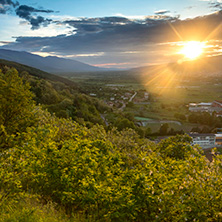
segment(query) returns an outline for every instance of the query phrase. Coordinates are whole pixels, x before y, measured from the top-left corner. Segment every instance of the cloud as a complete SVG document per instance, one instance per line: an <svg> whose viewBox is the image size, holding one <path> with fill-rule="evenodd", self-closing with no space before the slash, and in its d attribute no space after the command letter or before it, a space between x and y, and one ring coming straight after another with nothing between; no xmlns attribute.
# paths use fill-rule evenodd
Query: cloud
<svg viewBox="0 0 222 222"><path fill-rule="evenodd" d="M0 4L3 5L10 5L14 7L14 8L20 4L17 2L18 1L14 2L10 0L0 0Z"/></svg>
<svg viewBox="0 0 222 222"><path fill-rule="evenodd" d="M117 16L113 17L91 18L82 18L57 21L50 24L69 26L74 34L67 34L50 37L17 37L15 42L7 44L2 48L16 50L23 50L33 52L50 53L63 57L76 58L71 55L92 55L90 56L79 56L78 60L92 64L121 63L130 63L132 67L141 64L151 63L154 61L159 62L166 58L170 47L166 45L161 45L158 43L195 40L204 41L210 39L222 39L221 31L222 12L218 12L210 15L199 17L193 19L181 20L177 17L172 17L165 15L161 15L147 16L143 19L131 19ZM105 53L97 56L101 52Z"/></svg>
<svg viewBox="0 0 222 222"><path fill-rule="evenodd" d="M24 19L29 22L30 25L31 23L31 29L34 30L39 28L40 26L41 25L46 26L52 22L52 19L49 19L45 18L42 16L37 15L37 13L52 13L56 11L51 10L39 9L26 5L20 5L19 2L10 0L0 0L0 14L8 14L8 12L16 10L15 11L16 15L23 19Z"/></svg>
<svg viewBox="0 0 222 222"><path fill-rule="evenodd" d="M222 0L200 0L198 1L203 1L208 2L208 3L210 7L210 8L214 8L214 10L219 11L217 10L222 10Z"/></svg>
<svg viewBox="0 0 222 222"><path fill-rule="evenodd" d="M190 10L194 8L196 8L196 6L189 6L184 9L189 10Z"/></svg>
<svg viewBox="0 0 222 222"><path fill-rule="evenodd" d="M114 34L117 32L120 34L124 34L121 32L127 32L139 30L143 31L147 28L151 26L155 26L169 22L175 21L179 18L178 17L174 17L163 15L156 15L152 16L147 16L143 19L131 19L117 16L113 17L91 18L85 18L74 20L69 20L63 21L63 24L67 24L72 27L75 28L77 35L84 35L91 34L102 33L101 35L105 34L106 33Z"/></svg>
<svg viewBox="0 0 222 222"><path fill-rule="evenodd" d="M38 9L25 5L20 5L16 10L16 14L23 18L25 18L31 14L31 13L36 12L51 13L55 11L51 10Z"/></svg>
<svg viewBox="0 0 222 222"><path fill-rule="evenodd" d="M156 15L161 15L166 14L171 12L168 10L159 10L154 12Z"/></svg>
<svg viewBox="0 0 222 222"><path fill-rule="evenodd" d="M0 14L5 14L9 11L10 11L12 6L14 8L16 7L20 4L17 2L18 1L14 2L10 0L0 0Z"/></svg>
<svg viewBox="0 0 222 222"><path fill-rule="evenodd" d="M19 17L24 19L28 21L31 25L33 30L37 29L41 26L40 25L46 26L52 22L52 20L50 19L45 19L44 17L40 16L35 16L31 15L34 13L51 13L55 11L51 10L38 9L25 5L21 5L16 9L16 13Z"/></svg>
<svg viewBox="0 0 222 222"><path fill-rule="evenodd" d="M133 23L132 22L132 21L126 18L122 17L103 17L101 18L86 18L73 20L69 20L63 21L63 24L67 24L71 26L76 29L78 34L94 33L98 33L106 30L110 30L117 26L129 24Z"/></svg>
<svg viewBox="0 0 222 222"><path fill-rule="evenodd" d="M98 64L94 64L94 66L105 68L113 68L111 67L120 68L127 68L126 64L127 65L131 64L127 62L124 63L112 63Z"/></svg>
<svg viewBox="0 0 222 222"><path fill-rule="evenodd" d="M215 2L211 2L209 3L210 7L215 9L216 10L222 10L222 2L221 1L217 1Z"/></svg>

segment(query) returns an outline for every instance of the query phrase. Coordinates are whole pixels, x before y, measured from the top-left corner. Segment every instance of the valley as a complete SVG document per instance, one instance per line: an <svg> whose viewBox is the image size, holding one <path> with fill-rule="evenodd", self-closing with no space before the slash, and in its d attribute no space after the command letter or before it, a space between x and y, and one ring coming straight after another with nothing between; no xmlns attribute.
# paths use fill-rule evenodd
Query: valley
<svg viewBox="0 0 222 222"><path fill-rule="evenodd" d="M222 216L222 22L222 0L156 1L147 0L109 1L90 0L70 1L0 0L0 222L190 222L222 222Z"/></svg>
<svg viewBox="0 0 222 222"><path fill-rule="evenodd" d="M160 76L159 79L154 79L153 84L145 84L144 76L132 70L133 71L127 71L95 73L76 73L71 76L65 76L69 79L79 84L84 92L89 96L98 98L111 107L121 113L127 113L134 117L138 124L151 128L152 132L157 132L164 121L170 125L168 126L176 131L182 130L188 134L194 127L205 127L202 125L188 122L188 117L191 113L189 110L189 103L211 102L215 100L222 100L222 78L220 74L214 75L207 75L201 78L198 75L193 77L193 80L186 78L179 79L175 77L175 82L168 87L162 87L157 84L163 77ZM181 119L176 117L178 113L186 117ZM130 98L134 95L136 96L130 102ZM142 117L146 120L141 121Z"/></svg>

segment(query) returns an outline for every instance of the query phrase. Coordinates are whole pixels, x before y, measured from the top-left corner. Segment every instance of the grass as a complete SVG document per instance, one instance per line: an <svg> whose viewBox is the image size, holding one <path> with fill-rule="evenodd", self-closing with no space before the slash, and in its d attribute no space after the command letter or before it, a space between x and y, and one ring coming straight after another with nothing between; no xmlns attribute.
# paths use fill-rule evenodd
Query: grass
<svg viewBox="0 0 222 222"><path fill-rule="evenodd" d="M25 197L27 198L22 198L18 201L8 199L4 201L0 200L0 222L81 222L96 221L92 218L91 220L85 218L84 215L79 214L73 215L68 216L62 208L57 206L55 203L49 202L47 204L43 204L38 198L30 197Z"/></svg>
<svg viewBox="0 0 222 222"><path fill-rule="evenodd" d="M139 117L135 117L136 120L141 121L145 121L154 120L150 118Z"/></svg>

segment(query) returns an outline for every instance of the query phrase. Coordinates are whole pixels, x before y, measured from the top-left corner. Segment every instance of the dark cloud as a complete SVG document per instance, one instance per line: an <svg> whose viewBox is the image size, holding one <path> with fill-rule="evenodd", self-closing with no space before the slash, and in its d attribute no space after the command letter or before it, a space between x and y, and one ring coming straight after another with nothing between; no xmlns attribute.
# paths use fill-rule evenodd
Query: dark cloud
<svg viewBox="0 0 222 222"><path fill-rule="evenodd" d="M163 15L171 12L168 10L159 10L154 12L156 13L154 14L159 15Z"/></svg>
<svg viewBox="0 0 222 222"><path fill-rule="evenodd" d="M9 5L15 7L19 5L19 3L17 2L18 1L14 2L10 0L0 0L0 4L3 5Z"/></svg>
<svg viewBox="0 0 222 222"><path fill-rule="evenodd" d="M184 9L190 10L196 7L197 6L189 6Z"/></svg>
<svg viewBox="0 0 222 222"><path fill-rule="evenodd" d="M15 7L14 8L18 6L20 4L16 1L17 2L14 2L10 0L0 0L0 14L5 14L12 9L11 8L11 7Z"/></svg>
<svg viewBox="0 0 222 222"><path fill-rule="evenodd" d="M132 24L133 22L126 18L122 17L105 17L101 18L86 18L79 20L72 20L64 21L63 24L67 24L72 27L76 29L77 35L82 35L102 32L107 31L111 31L117 27L118 26L126 25L128 24Z"/></svg>
<svg viewBox="0 0 222 222"><path fill-rule="evenodd" d="M33 30L36 29L38 29L40 26L41 25L47 26L53 20L47 19L43 18L45 17L39 16L33 16L33 12L34 14L39 13L50 13L55 12L52 10L38 9L25 5L21 5L16 9L16 13L19 17L24 19L28 21L31 25Z"/></svg>
<svg viewBox="0 0 222 222"><path fill-rule="evenodd" d="M47 26L52 20L44 18L45 17L39 16L38 17L37 13L50 13L55 12L52 10L38 9L25 5L20 5L19 2L10 0L0 0L0 14L5 14L9 12L10 11L15 10L16 14L17 15L21 18L25 19L26 20L31 24L32 28L33 29L37 29L41 26L39 25Z"/></svg>
<svg viewBox="0 0 222 222"><path fill-rule="evenodd" d="M92 54L104 52L103 56L92 57L88 57L87 60L83 56L81 61L86 61L93 64L97 64L100 61L107 63L111 61L114 63L121 62L134 61L139 62L138 60L150 62L148 58L157 56L162 57L164 53L162 51L159 55L155 50L159 43L170 42L194 40L204 41L211 39L222 39L222 27L220 26L222 19L222 12L218 12L207 16L199 17L193 19L181 20L177 17L171 17L164 15L148 16L142 20L136 20L120 17L88 18L85 18L77 20L68 20L61 23L63 24L67 24L74 29L76 33L71 35L63 35L52 37L17 37L15 42L4 46L3 48L15 50L23 50L33 52L39 51L48 53L53 52L59 55ZM153 50L156 52L152 54Z"/></svg>
<svg viewBox="0 0 222 222"><path fill-rule="evenodd" d="M29 15L34 12L50 13L54 12L55 11L51 10L37 9L26 5L23 5L19 6L16 10L16 14L23 18L24 18L28 15Z"/></svg>
<svg viewBox="0 0 222 222"><path fill-rule="evenodd" d="M220 2L210 2L209 4L211 8L214 8L216 10L222 10L222 3Z"/></svg>
<svg viewBox="0 0 222 222"><path fill-rule="evenodd" d="M5 14L6 12L6 11L3 7L1 8L0 6L0 14Z"/></svg>
<svg viewBox="0 0 222 222"><path fill-rule="evenodd" d="M120 34L125 34L121 32L127 32L128 34L129 30L136 31L141 29L143 30L149 28L147 27L155 26L178 20L178 17L172 17L164 15L156 15L154 16L148 16L143 20L132 20L127 18L121 17L114 17L92 18L84 18L80 20L72 20L64 21L63 24L67 24L71 26L76 29L76 31L75 29L77 35L84 35L89 34L98 33L102 32L101 36L105 33L110 33L114 34L116 33ZM134 32L133 35L135 35Z"/></svg>

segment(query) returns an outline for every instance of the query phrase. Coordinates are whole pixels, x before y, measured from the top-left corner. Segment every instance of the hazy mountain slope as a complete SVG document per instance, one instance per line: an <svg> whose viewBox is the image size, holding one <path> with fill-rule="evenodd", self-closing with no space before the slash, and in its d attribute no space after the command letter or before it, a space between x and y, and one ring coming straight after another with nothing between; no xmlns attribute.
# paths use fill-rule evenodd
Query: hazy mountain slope
<svg viewBox="0 0 222 222"><path fill-rule="evenodd" d="M71 86L75 86L76 88L76 84L74 82L62 77L52 74L50 74L41 70L31 67L14 62L0 59L0 69L4 69L5 66L12 68L12 67L16 69L20 73L24 71L28 72L30 75L43 79L51 80L52 81L65 83L67 85Z"/></svg>
<svg viewBox="0 0 222 222"><path fill-rule="evenodd" d="M207 75L222 75L222 56L217 56L213 57L203 58L197 60L182 62L184 63L176 63L178 62L173 63L158 65L144 67L134 68L136 69L131 69L132 72L144 74L156 75L156 74L160 75L161 73L172 72L175 74L181 75L189 77L190 76L197 76L202 75L200 76Z"/></svg>
<svg viewBox="0 0 222 222"><path fill-rule="evenodd" d="M14 51L10 50L0 49L0 59L2 59L12 61L26 65L39 69L44 70L42 71L53 73L74 72L84 72L99 71L103 71L103 69L98 68L78 61L74 60L60 58L51 56L47 57L43 57L26 52Z"/></svg>

